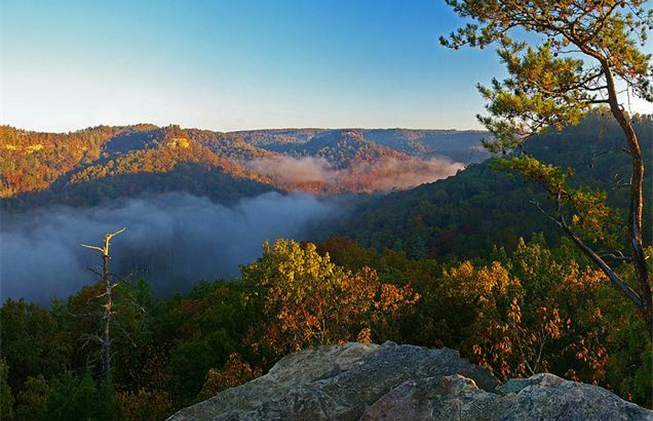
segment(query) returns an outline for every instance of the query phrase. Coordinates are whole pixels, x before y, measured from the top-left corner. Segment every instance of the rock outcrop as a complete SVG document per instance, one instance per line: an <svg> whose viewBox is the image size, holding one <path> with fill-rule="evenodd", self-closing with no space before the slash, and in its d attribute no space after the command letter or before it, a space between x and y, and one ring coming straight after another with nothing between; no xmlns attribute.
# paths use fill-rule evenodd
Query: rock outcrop
<svg viewBox="0 0 653 421"><path fill-rule="evenodd" d="M216 421L303 420L307 421L334 420L349 421L412 420L488 420L506 421L513 420L653 420L653 412L623 400L601 387L568 381L550 374L538 374L527 379L512 380L501 386L486 369L471 364L460 357L457 351L446 349L431 349L388 342L383 345L368 345L357 343L306 350L283 358L265 375L239 387L227 390L208 400L180 411L168 421Z"/></svg>

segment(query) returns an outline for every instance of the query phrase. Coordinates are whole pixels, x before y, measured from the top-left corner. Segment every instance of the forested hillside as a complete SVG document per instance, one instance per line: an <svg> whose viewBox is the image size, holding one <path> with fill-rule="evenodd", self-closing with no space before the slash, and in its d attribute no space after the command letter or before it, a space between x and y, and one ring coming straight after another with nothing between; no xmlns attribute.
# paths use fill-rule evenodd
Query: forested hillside
<svg viewBox="0 0 653 421"><path fill-rule="evenodd" d="M414 189L377 197L361 205L352 216L333 232L349 236L362 244L381 249L387 247L405 251L412 258L472 257L483 255L491 251L494 244L502 244L512 249L516 246L519 237L528 237L536 232L543 232L549 241L555 244L560 235L559 229L541 214L530 202L535 200L550 208L552 203L544 189L536 184L525 182L521 177L495 170L495 160L489 160L482 163L471 165L455 177L420 186ZM607 191L608 203L617 207L625 214L627 204L630 163L628 155L624 153L625 141L619 127L613 119L593 113L579 125L567 128L561 132L554 131L530 140L525 147L526 152L544 161L575 170L575 174L568 179L572 184ZM635 128L641 140L645 162L653 162L653 115L635 117ZM651 237L651 212L645 212L644 231L647 242ZM649 173L645 185L645 203L651 203L652 180Z"/></svg>
<svg viewBox="0 0 653 421"><path fill-rule="evenodd" d="M367 140L412 156L426 158L434 156L446 156L455 161L466 163L479 161L487 158L489 154L480 146L480 142L488 133L484 131L432 130L398 129L351 129L339 130L344 132L355 133ZM229 135L254 145L271 150L282 150L296 148L320 136L331 136L338 131L319 129L283 129L281 130L262 130L235 132L229 133Z"/></svg>
<svg viewBox="0 0 653 421"><path fill-rule="evenodd" d="M145 125L117 128L100 127L64 135L56 135L28 132L5 126L1 128L0 148L4 151L0 160L2 194L6 207L30 207L53 203L62 203L88 206L123 196L179 190L216 198L228 202L247 195L271 190L272 186L264 185L265 179L245 169L230 157L228 147L214 150L189 137L187 133L176 126L161 128Z"/></svg>
<svg viewBox="0 0 653 421"><path fill-rule="evenodd" d="M149 124L123 127L98 127L67 134L36 133L5 126L0 127L0 192L5 208L25 208L54 203L88 206L116 198L178 190L209 197L216 201L228 203L269 190L301 190L319 193L370 192L406 188L452 175L466 163L483 158L477 152L483 132L438 132L402 130L322 130L315 129L275 130L225 133L171 126L160 128ZM466 140L459 145L452 145L452 139L457 137Z"/></svg>

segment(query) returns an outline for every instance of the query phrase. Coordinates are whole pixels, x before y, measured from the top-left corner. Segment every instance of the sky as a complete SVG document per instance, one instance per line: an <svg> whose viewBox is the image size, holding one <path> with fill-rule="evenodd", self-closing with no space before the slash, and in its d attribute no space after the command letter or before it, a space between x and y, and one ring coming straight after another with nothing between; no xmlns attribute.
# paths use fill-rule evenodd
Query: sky
<svg viewBox="0 0 653 421"><path fill-rule="evenodd" d="M0 1L0 123L32 130L64 132L102 124L113 125L148 123L226 131L265 128L302 127L380 127L479 129L475 115L483 110L483 103L474 86L505 74L494 52L468 49L454 52L440 46L438 39L463 23L442 0L387 1L383 0L242 0L60 1L4 0Z"/></svg>

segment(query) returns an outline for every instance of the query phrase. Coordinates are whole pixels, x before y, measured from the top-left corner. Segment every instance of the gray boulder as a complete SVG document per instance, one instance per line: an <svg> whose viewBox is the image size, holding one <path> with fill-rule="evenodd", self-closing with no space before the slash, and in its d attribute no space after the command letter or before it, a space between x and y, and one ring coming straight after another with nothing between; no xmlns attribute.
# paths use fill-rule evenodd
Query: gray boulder
<svg viewBox="0 0 653 421"><path fill-rule="evenodd" d="M653 412L623 400L603 388L564 380L550 374L541 374L500 385L487 369L473 365L459 356L458 352L450 349L431 349L388 342L382 345L368 345L357 343L316 348L289 355L277 363L266 375L238 387L227 390L212 398L183 410L170 417L168 421L304 420L308 421L331 420L435 420L541 420L653 420Z"/></svg>

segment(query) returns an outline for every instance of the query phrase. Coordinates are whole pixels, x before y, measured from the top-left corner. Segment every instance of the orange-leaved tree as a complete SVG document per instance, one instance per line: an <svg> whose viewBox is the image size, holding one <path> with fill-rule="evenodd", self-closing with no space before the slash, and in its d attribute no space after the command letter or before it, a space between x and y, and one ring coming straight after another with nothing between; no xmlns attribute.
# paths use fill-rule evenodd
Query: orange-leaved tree
<svg viewBox="0 0 653 421"><path fill-rule="evenodd" d="M242 268L242 281L251 288L252 300L258 300L263 307L265 316L262 339L255 339L256 345L269 348L275 355L281 355L315 345L341 343L352 340L367 341L373 339L381 339L393 319L417 301L419 297L408 285L400 286L381 282L373 270L366 268L354 273L332 263L328 254L321 256L313 243L300 244L292 240L279 239L272 247L266 243L262 257L256 262Z"/></svg>

